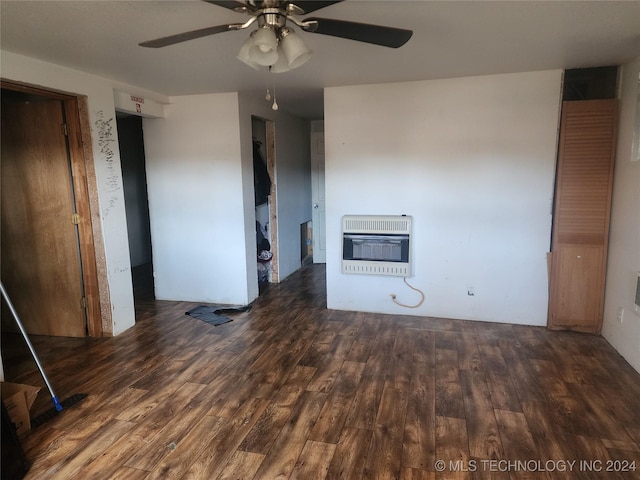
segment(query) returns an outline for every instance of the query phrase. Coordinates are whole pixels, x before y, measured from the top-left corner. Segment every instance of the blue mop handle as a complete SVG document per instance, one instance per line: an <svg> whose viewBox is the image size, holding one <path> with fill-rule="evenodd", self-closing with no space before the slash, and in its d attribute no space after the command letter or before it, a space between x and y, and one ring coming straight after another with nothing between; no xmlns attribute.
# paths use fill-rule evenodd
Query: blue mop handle
<svg viewBox="0 0 640 480"><path fill-rule="evenodd" d="M2 282L0 282L0 286L1 292L22 334L27 345L40 372L49 391L56 410L60 412L63 408L58 399L45 373L34 348L29 339L27 334L11 301L10 300Z"/></svg>
<svg viewBox="0 0 640 480"><path fill-rule="evenodd" d="M63 410L63 407L59 401L57 397L58 396L52 395L52 400L54 404L56 411L60 412L61 411ZM51 389L50 385L48 388Z"/></svg>

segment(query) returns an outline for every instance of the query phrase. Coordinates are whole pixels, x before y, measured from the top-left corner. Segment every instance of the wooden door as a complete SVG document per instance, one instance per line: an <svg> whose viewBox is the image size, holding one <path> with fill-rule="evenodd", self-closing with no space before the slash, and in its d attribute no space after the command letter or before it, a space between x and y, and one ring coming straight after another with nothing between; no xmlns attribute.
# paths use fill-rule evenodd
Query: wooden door
<svg viewBox="0 0 640 480"><path fill-rule="evenodd" d="M564 102L561 124L552 243L549 319L549 328L599 333L602 323L611 197L616 134L617 104L615 99Z"/></svg>
<svg viewBox="0 0 640 480"><path fill-rule="evenodd" d="M272 180L269 201L269 227L271 251L272 255L271 264L271 271L269 281L272 283L279 283L279 257L278 234L278 222L277 187L276 164L276 147L275 122L271 121L265 120L266 136L266 159L268 174Z"/></svg>
<svg viewBox="0 0 640 480"><path fill-rule="evenodd" d="M75 212L67 138L64 129L63 101L37 98L26 101L2 102L1 158L1 269L2 281L27 331L32 334L63 336L86 336L85 312L82 304L83 290L77 229L73 222Z"/></svg>

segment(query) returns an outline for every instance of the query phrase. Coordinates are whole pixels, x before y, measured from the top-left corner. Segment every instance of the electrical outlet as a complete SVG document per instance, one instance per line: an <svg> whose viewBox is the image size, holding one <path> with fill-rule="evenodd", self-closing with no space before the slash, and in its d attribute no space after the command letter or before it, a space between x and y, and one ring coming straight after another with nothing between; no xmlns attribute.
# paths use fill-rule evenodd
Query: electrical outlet
<svg viewBox="0 0 640 480"><path fill-rule="evenodd" d="M617 318L620 324L621 322L621 325L624 321L624 309L623 307L619 307L618 310Z"/></svg>

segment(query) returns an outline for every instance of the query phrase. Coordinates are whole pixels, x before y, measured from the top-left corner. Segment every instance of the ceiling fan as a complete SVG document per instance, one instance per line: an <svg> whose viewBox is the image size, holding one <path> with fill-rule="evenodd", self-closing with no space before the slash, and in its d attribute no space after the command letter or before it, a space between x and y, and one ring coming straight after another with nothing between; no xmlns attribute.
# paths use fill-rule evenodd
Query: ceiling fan
<svg viewBox="0 0 640 480"><path fill-rule="evenodd" d="M245 23L219 25L168 36L140 43L142 47L159 48L223 32L245 29L257 22L258 28L245 43L238 54L239 59L255 68L264 66L275 72L286 71L301 65L309 59L311 52L287 23L293 24L306 32L333 36L393 48L397 48L405 44L413 35L411 30L339 20L322 18L297 18L343 1L266 0L228 1L203 0L209 3L251 16Z"/></svg>

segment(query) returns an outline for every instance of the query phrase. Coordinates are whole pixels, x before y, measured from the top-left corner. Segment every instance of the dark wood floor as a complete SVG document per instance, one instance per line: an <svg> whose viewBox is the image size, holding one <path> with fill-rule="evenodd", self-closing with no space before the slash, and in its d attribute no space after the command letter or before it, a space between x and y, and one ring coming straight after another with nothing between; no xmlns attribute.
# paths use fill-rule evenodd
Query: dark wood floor
<svg viewBox="0 0 640 480"><path fill-rule="evenodd" d="M35 479L348 479L599 479L640 478L640 471L619 471L640 468L640 376L601 337L513 325L326 310L323 266L307 266L281 284L271 286L248 312L233 315L233 322L215 327L183 314L197 304L160 301L137 302L137 326L115 338L83 339L32 339L61 400L75 393L87 393L89 397L27 434L21 441L32 464L28 478ZM4 335L3 342L7 380L44 385L19 349L19 338ZM51 407L44 388L33 411L34 415Z"/></svg>

